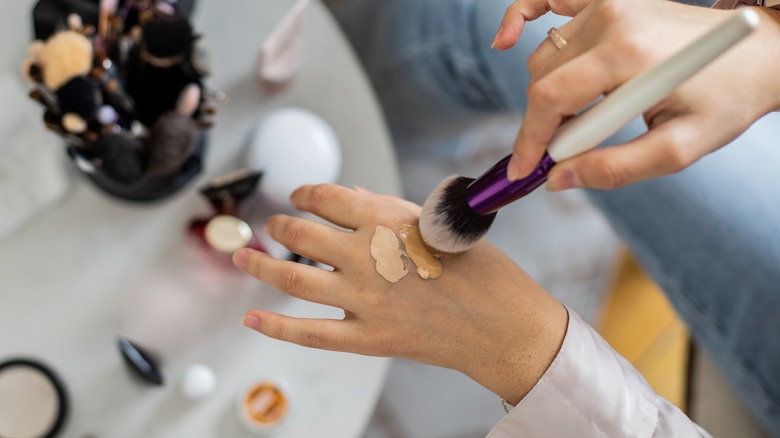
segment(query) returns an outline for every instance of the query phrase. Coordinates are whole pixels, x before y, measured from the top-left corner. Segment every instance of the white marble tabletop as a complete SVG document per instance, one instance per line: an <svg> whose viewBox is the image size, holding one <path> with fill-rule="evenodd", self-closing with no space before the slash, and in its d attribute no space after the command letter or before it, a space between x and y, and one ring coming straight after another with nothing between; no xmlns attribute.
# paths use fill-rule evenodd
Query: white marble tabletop
<svg viewBox="0 0 780 438"><path fill-rule="evenodd" d="M342 143L345 161L340 182L346 186L360 185L381 193L400 193L395 160L381 114L368 83L347 44L323 5L313 0L305 16L305 57L303 70L287 94L272 98L259 93L253 76L260 44L267 32L293 2L289 0L201 0L194 23L213 52L214 73L208 85L226 91L230 100L220 106L216 125L211 132L206 172L197 182L169 200L151 205L129 204L111 199L82 179L67 199L0 243L0 360L21 356L42 359L64 378L73 407L64 435L76 437L248 437L235 416L234 405L239 390L254 379L269 377L285 379L292 389L295 404L292 422L279 437L357 437L362 433L381 390L388 363L385 359L313 350L268 339L241 326L240 319L248 308L265 308L297 316L338 317L341 311L295 300L237 272L229 263L205 253L185 230L190 219L209 210L195 189L207 179L239 168L251 128L272 108L294 105L314 110L331 124ZM131 377L117 349L116 340L121 334L158 355L167 383L162 387L145 386ZM186 401L177 390L182 371L192 363L204 363L216 371L218 391L204 401Z"/></svg>

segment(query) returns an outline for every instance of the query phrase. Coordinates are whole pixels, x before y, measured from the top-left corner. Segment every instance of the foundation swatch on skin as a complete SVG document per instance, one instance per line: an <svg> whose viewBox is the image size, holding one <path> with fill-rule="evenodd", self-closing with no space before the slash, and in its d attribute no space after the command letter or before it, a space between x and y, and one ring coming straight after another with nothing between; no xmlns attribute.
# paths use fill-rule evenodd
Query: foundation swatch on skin
<svg viewBox="0 0 780 438"><path fill-rule="evenodd" d="M423 279L435 279L440 277L443 271L441 263L439 259L442 255L434 252L424 243L418 226L412 225L404 225L401 229L400 235L409 256L417 267L416 272Z"/></svg>
<svg viewBox="0 0 780 438"><path fill-rule="evenodd" d="M407 254L401 247L401 243L392 230L386 227L377 225L375 229L375 233L371 241L370 250L371 256L376 262L376 270L381 276L391 283L395 283L408 274L409 270L406 260Z"/></svg>

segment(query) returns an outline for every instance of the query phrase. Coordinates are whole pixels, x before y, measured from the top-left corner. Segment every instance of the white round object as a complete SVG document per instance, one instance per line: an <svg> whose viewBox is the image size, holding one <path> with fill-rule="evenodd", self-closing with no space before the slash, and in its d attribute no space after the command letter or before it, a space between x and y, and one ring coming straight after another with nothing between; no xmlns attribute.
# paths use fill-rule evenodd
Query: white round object
<svg viewBox="0 0 780 438"><path fill-rule="evenodd" d="M62 125L65 130L70 133L76 134L80 134L85 132L88 126L86 121L81 117L77 114L73 113L66 113L62 118Z"/></svg>
<svg viewBox="0 0 780 438"><path fill-rule="evenodd" d="M109 125L115 123L119 118L118 114L114 108L108 105L104 105L99 108L97 114L97 120L103 125Z"/></svg>
<svg viewBox="0 0 780 438"><path fill-rule="evenodd" d="M184 372L181 382L181 390L184 396L189 399L195 400L204 398L212 394L216 388L216 377L214 373L208 366L201 364L192 364Z"/></svg>
<svg viewBox="0 0 780 438"><path fill-rule="evenodd" d="M232 253L247 246L250 242L253 236L252 230L248 224L240 219L230 215L220 215L211 219L207 224L204 231L205 239L210 246L219 252L228 253Z"/></svg>
<svg viewBox="0 0 780 438"><path fill-rule="evenodd" d="M310 111L299 108L285 108L270 113L261 121L253 136L247 157L248 167L265 173L259 185L259 192L267 199L278 206L289 206L289 196L297 188L306 184L333 183L338 179L341 169L342 157L340 145L334 132L324 119Z"/></svg>

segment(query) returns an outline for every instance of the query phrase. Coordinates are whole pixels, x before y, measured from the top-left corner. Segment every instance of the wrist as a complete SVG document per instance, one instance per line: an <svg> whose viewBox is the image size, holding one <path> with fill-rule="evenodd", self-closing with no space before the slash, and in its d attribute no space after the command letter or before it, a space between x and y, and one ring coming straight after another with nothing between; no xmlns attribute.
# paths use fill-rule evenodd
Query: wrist
<svg viewBox="0 0 780 438"><path fill-rule="evenodd" d="M512 405L517 405L533 388L542 377L557 356L565 337L568 324L568 313L565 307L547 294L542 302L531 300L534 304L534 310L526 316L517 318L510 335L500 337L505 341L494 343L492 353L487 353L472 372L466 372L470 377Z"/></svg>

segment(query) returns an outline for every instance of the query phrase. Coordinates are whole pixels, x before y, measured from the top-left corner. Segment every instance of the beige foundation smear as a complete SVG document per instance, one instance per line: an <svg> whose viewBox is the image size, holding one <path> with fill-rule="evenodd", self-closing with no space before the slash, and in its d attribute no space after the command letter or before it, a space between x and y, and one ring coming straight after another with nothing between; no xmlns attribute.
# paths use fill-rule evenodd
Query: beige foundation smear
<svg viewBox="0 0 780 438"><path fill-rule="evenodd" d="M376 270L381 276L391 283L395 283L408 274L409 270L408 266L405 260L407 256L406 252L401 248L401 243L392 230L386 227L377 225L371 242L370 249L371 256L376 262Z"/></svg>
<svg viewBox="0 0 780 438"><path fill-rule="evenodd" d="M400 236L405 245L407 253L417 267L416 273L423 279L434 279L439 278L442 274L442 265L438 258L440 255L432 252L424 242L420 233L419 227L414 225L405 225L401 227Z"/></svg>

